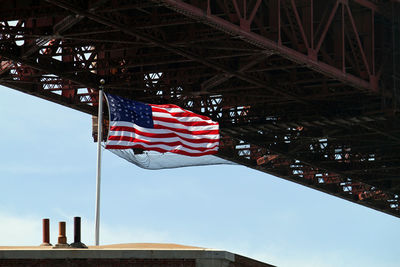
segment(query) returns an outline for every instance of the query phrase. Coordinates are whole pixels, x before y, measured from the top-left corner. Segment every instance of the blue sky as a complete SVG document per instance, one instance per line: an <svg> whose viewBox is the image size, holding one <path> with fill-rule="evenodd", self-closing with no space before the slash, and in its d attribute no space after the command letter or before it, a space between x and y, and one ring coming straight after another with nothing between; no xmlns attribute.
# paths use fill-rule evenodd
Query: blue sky
<svg viewBox="0 0 400 267"><path fill-rule="evenodd" d="M107 151L103 151L100 244L146 242L175 243L227 250L279 266L400 266L400 248L398 241L400 234L400 219L322 193L242 166L212 166L153 171L141 169ZM96 144L91 139L91 116L0 86L0 148L0 245L37 245L41 243L41 218L51 218L51 242L56 244L58 221L67 221L68 241L72 241L73 216L82 216L82 242L93 246L96 164Z"/></svg>

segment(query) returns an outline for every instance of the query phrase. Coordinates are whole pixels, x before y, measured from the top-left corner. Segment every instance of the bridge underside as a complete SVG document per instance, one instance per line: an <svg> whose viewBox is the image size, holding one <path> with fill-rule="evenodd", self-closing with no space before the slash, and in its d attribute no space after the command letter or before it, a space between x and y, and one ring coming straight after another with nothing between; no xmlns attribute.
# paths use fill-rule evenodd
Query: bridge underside
<svg viewBox="0 0 400 267"><path fill-rule="evenodd" d="M105 78L107 91L137 100L152 103L174 103L188 109L207 115L220 122L222 135L220 156L238 163L381 211L399 217L400 167L400 128L398 110L399 99L400 50L399 29L400 5L390 1L344 0L159 0L87 1L31 0L3 1L0 6L0 84L36 96L91 114L96 114L98 81Z"/></svg>

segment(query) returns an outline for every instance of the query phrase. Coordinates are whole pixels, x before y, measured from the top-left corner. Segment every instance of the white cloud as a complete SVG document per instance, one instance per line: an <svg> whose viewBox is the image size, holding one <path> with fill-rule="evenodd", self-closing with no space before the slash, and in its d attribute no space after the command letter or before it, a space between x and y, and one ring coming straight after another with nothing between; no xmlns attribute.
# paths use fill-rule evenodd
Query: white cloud
<svg viewBox="0 0 400 267"><path fill-rule="evenodd" d="M0 245L5 246L15 246L34 245L38 245L42 242L41 237L42 236L41 229L41 223L40 219L28 216L19 216L8 214L0 213Z"/></svg>

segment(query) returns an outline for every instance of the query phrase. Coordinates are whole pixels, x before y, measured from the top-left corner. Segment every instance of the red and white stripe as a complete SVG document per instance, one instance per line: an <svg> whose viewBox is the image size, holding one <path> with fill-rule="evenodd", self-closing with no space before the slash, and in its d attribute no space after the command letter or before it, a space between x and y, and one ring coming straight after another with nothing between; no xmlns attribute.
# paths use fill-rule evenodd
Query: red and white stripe
<svg viewBox="0 0 400 267"><path fill-rule="evenodd" d="M117 149L138 148L155 151L163 153L170 152L190 156L200 156L213 154L217 153L219 145L219 127L218 123L213 121L209 118L183 109L175 105L150 105L152 109L154 128L145 128L137 125L131 122L117 121L110 122L109 134L106 146L107 149Z"/></svg>

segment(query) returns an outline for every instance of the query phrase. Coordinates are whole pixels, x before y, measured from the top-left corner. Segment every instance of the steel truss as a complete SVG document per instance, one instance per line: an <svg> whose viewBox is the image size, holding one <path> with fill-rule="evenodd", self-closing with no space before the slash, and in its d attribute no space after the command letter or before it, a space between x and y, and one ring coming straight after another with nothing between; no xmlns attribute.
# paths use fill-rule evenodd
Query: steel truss
<svg viewBox="0 0 400 267"><path fill-rule="evenodd" d="M19 1L2 1L0 28L0 84L91 114L96 114L98 80L103 77L107 82L107 91L150 103L174 103L209 116L221 123L222 136L220 156L250 167L381 211L399 217L400 166L399 162L400 132L398 111L400 78L399 4L390 1L348 0L184 0L63 1L59 0L23 0Z"/></svg>

